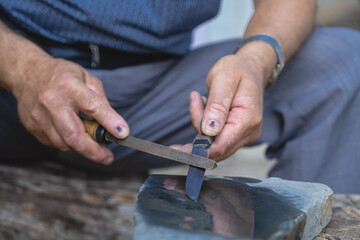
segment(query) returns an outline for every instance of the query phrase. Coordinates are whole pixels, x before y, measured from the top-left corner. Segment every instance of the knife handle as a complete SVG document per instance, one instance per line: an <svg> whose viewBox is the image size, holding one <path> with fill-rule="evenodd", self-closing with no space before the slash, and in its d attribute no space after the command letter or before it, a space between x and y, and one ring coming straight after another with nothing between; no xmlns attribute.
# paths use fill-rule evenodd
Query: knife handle
<svg viewBox="0 0 360 240"><path fill-rule="evenodd" d="M106 134L107 132L103 126L102 126L97 122L96 121L83 118L81 118L82 121L85 127L86 132L87 132L92 139L97 142L102 144L106 144L110 143L110 142L106 140Z"/></svg>

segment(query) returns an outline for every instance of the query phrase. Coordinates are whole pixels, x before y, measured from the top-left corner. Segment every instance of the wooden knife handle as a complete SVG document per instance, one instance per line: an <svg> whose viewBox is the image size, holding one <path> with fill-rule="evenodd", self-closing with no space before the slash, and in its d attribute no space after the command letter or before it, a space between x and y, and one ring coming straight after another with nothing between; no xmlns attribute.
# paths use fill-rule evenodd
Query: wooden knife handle
<svg viewBox="0 0 360 240"><path fill-rule="evenodd" d="M103 126L102 126L97 122L96 121L83 118L81 118L82 121L85 127L86 131L93 140L99 143L109 144L108 143L110 142L106 140L106 131Z"/></svg>

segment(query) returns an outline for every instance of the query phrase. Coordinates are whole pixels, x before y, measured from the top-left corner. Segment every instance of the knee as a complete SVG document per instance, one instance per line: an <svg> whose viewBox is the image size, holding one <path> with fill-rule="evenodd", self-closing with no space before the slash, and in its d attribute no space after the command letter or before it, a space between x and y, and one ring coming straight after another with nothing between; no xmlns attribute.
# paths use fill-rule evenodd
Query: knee
<svg viewBox="0 0 360 240"><path fill-rule="evenodd" d="M360 88L360 33L354 30L345 28L317 28L308 39L294 59L296 61L306 69L314 73L319 73L319 77L326 79L327 84L331 82L349 91L354 91L354 88Z"/></svg>
<svg viewBox="0 0 360 240"><path fill-rule="evenodd" d="M345 28L325 28L320 30L320 34L325 35L322 37L328 39L328 52L325 57L332 63L328 67L328 71L335 75L333 81L339 81L342 88L348 92L358 92L357 90L360 86L360 32L351 29Z"/></svg>
<svg viewBox="0 0 360 240"><path fill-rule="evenodd" d="M316 28L303 47L304 51L308 55L312 56L314 60L319 59L326 63L335 65L346 64L349 66L356 66L357 70L360 63L360 32L351 29L345 28L334 28L327 27L329 28Z"/></svg>
<svg viewBox="0 0 360 240"><path fill-rule="evenodd" d="M313 45L320 49L335 53L343 52L346 53L350 53L350 52L359 54L360 48L360 32L352 29L339 27L328 27L324 28L316 28L310 36L308 40L305 44L305 47L310 47L311 49Z"/></svg>

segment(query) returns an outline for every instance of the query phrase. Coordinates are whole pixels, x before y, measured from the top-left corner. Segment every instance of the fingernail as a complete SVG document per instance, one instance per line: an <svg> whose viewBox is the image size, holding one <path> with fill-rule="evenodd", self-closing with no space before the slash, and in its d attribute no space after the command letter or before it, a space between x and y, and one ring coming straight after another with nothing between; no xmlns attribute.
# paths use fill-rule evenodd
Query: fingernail
<svg viewBox="0 0 360 240"><path fill-rule="evenodd" d="M117 126L117 128L116 128L118 136L121 137L121 138L126 136L126 128L122 126Z"/></svg>
<svg viewBox="0 0 360 240"><path fill-rule="evenodd" d="M207 123L206 127L206 131L207 131L214 134L218 134L220 129L220 125L218 121L214 120L208 120Z"/></svg>
<svg viewBox="0 0 360 240"><path fill-rule="evenodd" d="M110 165L108 164L112 163L113 159L112 157L109 157L105 159L105 161L104 159L102 163L105 165Z"/></svg>

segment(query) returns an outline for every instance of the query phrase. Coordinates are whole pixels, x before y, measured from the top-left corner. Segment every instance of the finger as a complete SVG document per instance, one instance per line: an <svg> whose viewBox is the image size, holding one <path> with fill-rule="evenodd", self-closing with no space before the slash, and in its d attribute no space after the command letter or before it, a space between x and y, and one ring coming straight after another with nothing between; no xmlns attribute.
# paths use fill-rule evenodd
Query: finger
<svg viewBox="0 0 360 240"><path fill-rule="evenodd" d="M203 105L206 106L207 104L207 100L209 99L205 96L200 97L202 98Z"/></svg>
<svg viewBox="0 0 360 240"><path fill-rule="evenodd" d="M41 123L38 122L37 126L39 127L39 132L42 134L40 134L44 140L42 140L42 144L52 147L54 147L62 151L66 151L71 150L64 142L55 128L53 123L51 121L46 115L45 117L44 111L39 111L39 122L41 118Z"/></svg>
<svg viewBox="0 0 360 240"><path fill-rule="evenodd" d="M100 145L96 142L90 138L90 136L86 133L85 128L82 122L75 112L73 112L66 110L61 111L53 115L54 117L53 121L57 132L61 133L60 135L65 143L72 149L82 155L91 160L95 162L106 164L110 164L113 160L113 155L111 151L105 147Z"/></svg>
<svg viewBox="0 0 360 240"><path fill-rule="evenodd" d="M34 132L30 132L38 141L44 145L51 147L53 147L53 146L50 140L43 131L39 130L41 131Z"/></svg>
<svg viewBox="0 0 360 240"><path fill-rule="evenodd" d="M87 71L84 71L85 77L85 85L92 90L98 94L99 96L107 98L106 97L106 96L104 88L102 82L97 78L91 74Z"/></svg>
<svg viewBox="0 0 360 240"><path fill-rule="evenodd" d="M236 81L236 76L229 76L229 73L225 72L220 72L215 74L210 74L211 81L210 79L211 85L209 91L209 95L207 104L204 113L202 124L202 129L203 133L209 136L214 136L218 135L221 131L225 123L234 96L238 86L238 81Z"/></svg>
<svg viewBox="0 0 360 240"><path fill-rule="evenodd" d="M200 124L203 117L204 111L204 107L201 95L197 92L193 91L195 92L191 92L190 97L190 112L192 120L192 124L197 133L201 132L200 131Z"/></svg>
<svg viewBox="0 0 360 240"><path fill-rule="evenodd" d="M128 125L124 119L111 107L106 98L100 96L90 89L88 88L80 88L77 94L74 94L75 98L75 104L79 109L80 111L93 118L97 121L108 131L113 135L119 138L123 138L127 137L129 133L129 129Z"/></svg>
<svg viewBox="0 0 360 240"><path fill-rule="evenodd" d="M47 146L52 146L50 139L47 136L43 128L41 127L48 125L44 119L43 115L41 111L33 111L30 115L30 117L24 118L22 114L19 114L20 118L21 121L23 125L38 141ZM26 119L26 121L23 120Z"/></svg>
<svg viewBox="0 0 360 240"><path fill-rule="evenodd" d="M49 120L49 123L43 123L39 124L42 128L32 133L41 143L45 145L50 147L54 147L62 151L66 151L71 150L64 142L57 132Z"/></svg>
<svg viewBox="0 0 360 240"><path fill-rule="evenodd" d="M245 146L241 144L246 140L246 136L242 136L242 140L235 137L235 132L234 127L227 125L225 125L222 131L219 135L215 137L210 150L210 158L216 161L220 161L225 159L235 153L240 147ZM239 133L242 135L244 134Z"/></svg>
<svg viewBox="0 0 360 240"><path fill-rule="evenodd" d="M189 153L192 153L193 144L189 144L191 143L183 145L179 144L175 144L168 147L181 151Z"/></svg>
<svg viewBox="0 0 360 240"><path fill-rule="evenodd" d="M232 141L235 143L230 145L224 143L224 138L228 138L229 134L233 133L233 129L227 128L227 126L225 126L222 133L221 132L222 137L218 137L221 135L216 136L210 150L210 158L216 161L220 161L225 159L231 156L232 155L242 147L246 146L249 143L253 141L258 138L261 132L260 128L254 132L246 131L242 138L238 141Z"/></svg>
<svg viewBox="0 0 360 240"><path fill-rule="evenodd" d="M58 132L52 124L46 128L46 132L45 133L47 137L51 143L51 147L52 146L62 151L68 151L72 150L63 140L61 136L60 136Z"/></svg>

